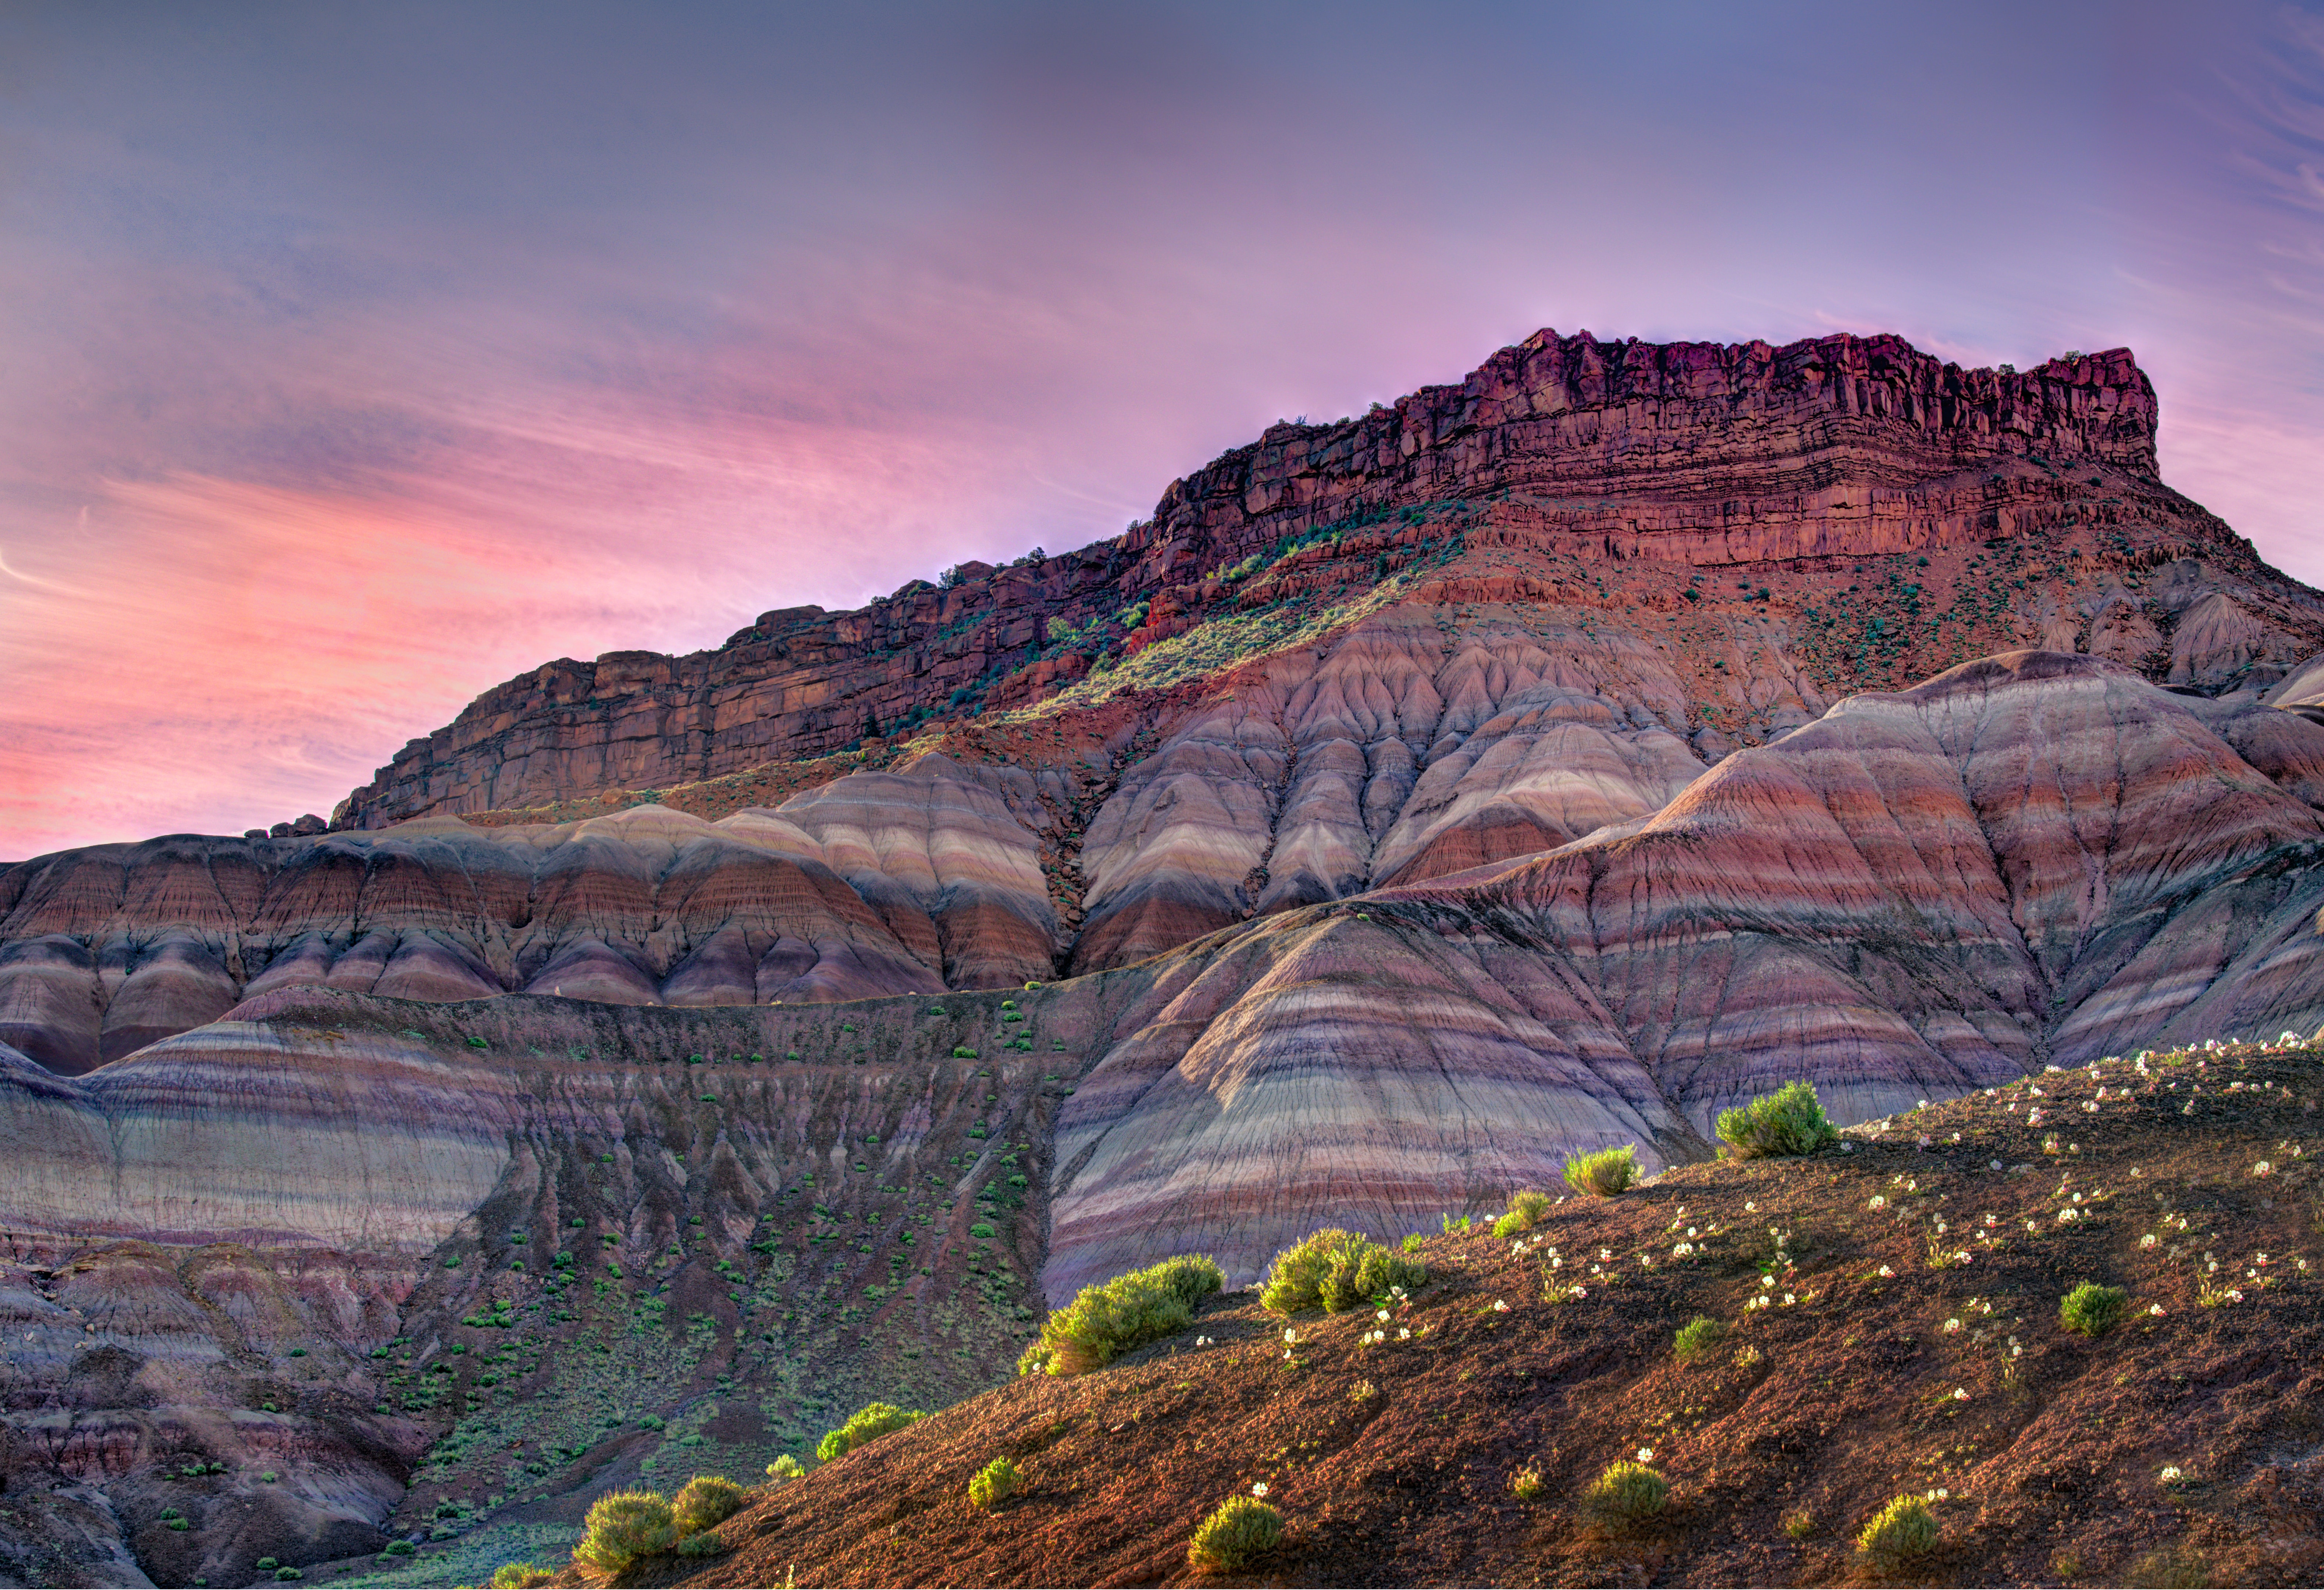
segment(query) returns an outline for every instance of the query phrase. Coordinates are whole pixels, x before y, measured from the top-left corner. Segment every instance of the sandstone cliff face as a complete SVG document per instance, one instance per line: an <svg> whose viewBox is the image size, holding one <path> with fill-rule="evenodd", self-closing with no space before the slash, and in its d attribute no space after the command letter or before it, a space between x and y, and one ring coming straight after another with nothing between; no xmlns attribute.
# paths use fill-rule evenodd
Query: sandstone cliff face
<svg viewBox="0 0 2324 1590"><path fill-rule="evenodd" d="M1701 579L1691 609L1738 641L1775 611L1826 698L1895 684L1897 631L1862 633L1868 615L1750 606L1752 590L1784 570L1828 577L1858 560L1969 556L1994 541L2084 560L2115 588L2094 608L2085 578L2042 568L1995 610L1943 571L1915 582L1914 611L2001 620L2002 636L1918 638L1921 674L2011 644L2090 650L2209 691L2273 681L2324 644L2324 621L2312 595L2266 570L2227 528L2154 478L2154 391L2125 349L2009 373L1948 366L1892 336L1835 336L1787 345L1606 344L1545 332L1498 354L1467 379L1332 426L1280 426L1169 486L1150 519L1106 543L997 570L972 563L950 589L917 583L855 613L774 611L715 650L677 658L635 652L553 663L485 694L443 731L410 745L341 808L337 825L368 828L421 814L517 808L711 779L1042 699L1104 663L1228 611L1323 599L1458 550L1460 556L1420 602L1551 601L1591 608L1608 629L1652 638L1622 590L1644 565L1748 574L1740 594L1724 579Z"/></svg>

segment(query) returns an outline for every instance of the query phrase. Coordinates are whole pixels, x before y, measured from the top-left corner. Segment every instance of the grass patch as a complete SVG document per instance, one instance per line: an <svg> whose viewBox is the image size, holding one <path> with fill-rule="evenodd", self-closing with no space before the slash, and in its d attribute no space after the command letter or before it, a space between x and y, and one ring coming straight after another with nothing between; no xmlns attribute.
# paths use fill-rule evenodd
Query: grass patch
<svg viewBox="0 0 2324 1590"><path fill-rule="evenodd" d="M1359 1234L1326 1227L1277 1255L1259 1299L1263 1307L1275 1313L1291 1314L1319 1307L1328 1312L1343 1312L1387 1296L1392 1288L1414 1289L1426 1283L1426 1265Z"/></svg>
<svg viewBox="0 0 2324 1590"><path fill-rule="evenodd" d="M1717 1346L1727 1337L1729 1328L1724 1322L1710 1316L1699 1315L1676 1331L1674 1338L1674 1354L1681 1362L1689 1362L1706 1354Z"/></svg>
<svg viewBox="0 0 2324 1590"><path fill-rule="evenodd" d="M1892 1569L1934 1549L1939 1536L1938 1525L1922 1497L1901 1494L1891 1501L1865 1526L1857 1538L1858 1550L1883 1570Z"/></svg>
<svg viewBox="0 0 2324 1590"><path fill-rule="evenodd" d="M1826 1117L1811 1084L1794 1080L1771 1095L1764 1096L1741 1107L1720 1112L1715 1128L1729 1154L1738 1160L1807 1154L1836 1142L1839 1135Z"/></svg>
<svg viewBox="0 0 2324 1590"><path fill-rule="evenodd" d="M994 1459L973 1475L968 1487L968 1496L972 1505L979 1509L989 1509L1015 1493L1020 1484L1019 1474L1012 1461L1004 1456Z"/></svg>
<svg viewBox="0 0 2324 1590"><path fill-rule="evenodd" d="M1223 1271L1206 1255L1179 1255L1083 1290L1070 1304L1051 1313L1044 1323L1038 1339L1019 1357L1019 1374L1046 1373L1062 1377L1087 1373L1144 1344L1182 1331L1191 1324L1193 1308L1201 1299L1223 1286Z"/></svg>
<svg viewBox="0 0 2324 1590"><path fill-rule="evenodd" d="M1628 1144L1568 1158L1563 1168L1563 1180L1576 1192L1597 1197L1613 1197L1628 1190L1637 1181L1636 1144Z"/></svg>
<svg viewBox="0 0 2324 1590"><path fill-rule="evenodd" d="M2124 1318L2129 1300L2125 1290L2086 1281L2061 1298L2060 1319L2064 1328L2095 1338L2107 1333Z"/></svg>
<svg viewBox="0 0 2324 1590"><path fill-rule="evenodd" d="M1658 1515L1666 1507L1670 1487L1666 1479L1657 1470L1640 1463L1625 1460L1610 1464L1583 1493L1583 1508L1600 1521L1626 1527L1639 1524Z"/></svg>
<svg viewBox="0 0 2324 1590"><path fill-rule="evenodd" d="M1526 1190L1512 1195L1508 1211L1495 1223L1493 1229L1495 1236L1505 1240L1530 1230L1540 1222L1551 1206L1547 1195L1533 1190Z"/></svg>
<svg viewBox="0 0 2324 1590"><path fill-rule="evenodd" d="M673 1521L682 1537L693 1537L714 1528L739 1512L746 1504L748 1493L739 1483L715 1475L696 1475L673 1498Z"/></svg>
<svg viewBox="0 0 2324 1590"><path fill-rule="evenodd" d="M907 1412L890 1404L875 1402L856 1411L841 1428L828 1431L816 1446L817 1460L827 1463L890 1431L908 1427L927 1416L919 1411Z"/></svg>
<svg viewBox="0 0 2324 1590"><path fill-rule="evenodd" d="M670 1503L657 1492L628 1491L607 1493L592 1505L586 1518L586 1534L573 1556L576 1562L610 1576L618 1576L641 1558L672 1551L680 1540Z"/></svg>
<svg viewBox="0 0 2324 1590"><path fill-rule="evenodd" d="M1278 1544L1284 1529L1281 1515L1272 1506L1252 1496L1235 1496L1222 1504L1197 1527L1188 1547L1188 1562L1198 1570L1231 1572Z"/></svg>

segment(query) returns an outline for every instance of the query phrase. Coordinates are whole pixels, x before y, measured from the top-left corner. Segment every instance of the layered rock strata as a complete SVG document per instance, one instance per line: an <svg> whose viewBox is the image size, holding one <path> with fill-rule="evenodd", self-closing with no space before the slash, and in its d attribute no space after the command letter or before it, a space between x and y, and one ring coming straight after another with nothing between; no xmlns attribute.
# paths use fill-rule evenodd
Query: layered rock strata
<svg viewBox="0 0 2324 1590"><path fill-rule="evenodd" d="M375 832L254 841L183 837L66 852L0 873L0 1037L58 1071L75 1073L218 1017L246 997L310 984L418 1000L467 1000L522 989L622 1004L725 1005L844 998L969 984L1012 984L1050 974L1059 947L1057 925L1038 865L1039 829L1050 821L1029 773L994 767L962 767L936 756L897 775L864 775L795 797L779 813L749 810L715 823L650 804L564 827L478 829L445 818Z"/></svg>
<svg viewBox="0 0 2324 1590"><path fill-rule="evenodd" d="M1609 343L1545 331L1495 355L1468 378L1330 426L1281 425L1169 486L1151 518L1108 542L999 569L966 564L946 587L918 582L855 613L780 609L708 653L562 659L486 693L442 731L407 746L337 813L337 824L368 828L429 813L515 808L711 778L883 740L978 707L1020 707L1220 613L1324 598L1459 549L1529 555L1516 573L1457 563L1434 601L1485 587L1591 609L1606 627L1645 633L1624 591L1640 567L1752 575L1740 593L1718 576L1698 580L1690 609L1748 646L1756 622L1774 612L1800 639L1835 621L1777 593L1773 610L1750 603L1776 570L1833 574L1836 561L1970 555L1994 542L2064 552L2106 571L2114 593L2094 605L2087 580L2061 569L2006 593L2005 633L1968 652L1920 637L1920 674L2013 644L2098 650L2212 692L2239 682L2265 685L2324 644L2315 597L2269 570L2226 527L2155 478L2155 393L2126 349L2054 361L2025 372L1960 369L1887 335L1741 345ZM1863 633L1858 613L1821 648L1794 646L1830 697L1891 684L1896 631ZM1983 607L1987 591L1940 573L1914 581L1915 612ZM2136 574L2184 562L2162 590Z"/></svg>
<svg viewBox="0 0 2324 1590"><path fill-rule="evenodd" d="M1853 698L1775 745L1731 756L1660 812L1544 854L1232 928L1155 962L1156 983L1060 1117L1047 1283L1054 1297L1175 1245L1216 1250L1235 1276L1253 1276L1276 1247L1329 1218L1387 1235L1412 1228L1482 1185L1553 1185L1567 1153L1634 1140L1649 1165L1699 1153L1719 1111L1804 1076L1843 1123L2144 1045L2315 1027L2324 1015L2322 727L2256 704L2186 699L2090 657L2022 652L1960 669L1906 693Z"/></svg>

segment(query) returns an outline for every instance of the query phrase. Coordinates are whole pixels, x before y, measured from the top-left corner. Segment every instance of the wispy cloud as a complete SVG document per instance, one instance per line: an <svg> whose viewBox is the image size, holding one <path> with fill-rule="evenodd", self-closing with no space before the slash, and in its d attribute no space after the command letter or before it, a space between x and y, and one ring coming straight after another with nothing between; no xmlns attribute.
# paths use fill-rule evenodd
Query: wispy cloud
<svg viewBox="0 0 2324 1590"><path fill-rule="evenodd" d="M1540 328L1725 339L1891 328L1950 358L2029 363L2071 346L2134 345L2163 392L2165 472L2298 574L2324 581L2316 437L2324 425L2317 171L2324 169L2324 27L2312 9L2094 3L1901 11L1829 4L1568 10L1490 5L1431 15L1362 3L1319 13L1222 5L634 11L563 5L130 14L94 4L0 20L0 855L178 828L232 829L329 806L409 738L443 724L475 693L555 656L710 647L768 606L853 603L964 558L1080 545L1144 512L1167 482L1283 416L1358 413Z"/></svg>

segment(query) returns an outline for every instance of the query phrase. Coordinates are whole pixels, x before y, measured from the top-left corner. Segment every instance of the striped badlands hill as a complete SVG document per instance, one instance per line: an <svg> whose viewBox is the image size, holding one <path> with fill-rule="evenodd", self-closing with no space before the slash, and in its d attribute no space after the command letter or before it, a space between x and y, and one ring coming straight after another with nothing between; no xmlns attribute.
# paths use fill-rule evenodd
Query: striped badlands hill
<svg viewBox="0 0 2324 1590"><path fill-rule="evenodd" d="M1802 1074L1849 1121L2167 1039L2312 1027L2324 1015L2314 920L2324 901L2324 727L2264 706L2180 696L2091 657L2024 652L1969 665L1907 692L1854 697L1775 744L1730 755L1659 812L1539 854L1255 918L1136 965L1016 992L686 1010L524 993L454 1003L293 983L76 1080L3 1052L0 1328L11 1335L6 1484L51 1499L0 1524L0 1559L12 1574L226 1578L266 1555L311 1564L502 1495L512 1524L556 1521L682 1438L669 1462L750 1472L871 1395L934 1405L1006 1373L1042 1302L1164 1252L1206 1248L1247 1281L1285 1239L1327 1223L1394 1235L1554 1181L1569 1151L1634 1140L1648 1167L1700 1158L1717 1108Z"/></svg>
<svg viewBox="0 0 2324 1590"><path fill-rule="evenodd" d="M2315 1025L2323 1016L2324 728L2270 709L2174 696L2112 663L2029 651L1963 666L1906 693L1854 697L1778 744L1729 757L1656 815L1524 860L1288 914L1214 935L1158 961L1156 984L1060 1117L1047 1285L1055 1297L1157 1251L1210 1250L1247 1280L1278 1245L1331 1218L1377 1232L1406 1230L1497 1188L1551 1183L1570 1150L1637 1139L1655 1163L1697 1156L1718 1110L1804 1075L1842 1121L1856 1121L2141 1044Z"/></svg>
<svg viewBox="0 0 2324 1590"><path fill-rule="evenodd" d="M776 813L753 810L715 823L651 804L569 825L482 830L446 818L375 832L275 840L169 839L71 851L18 867L1 877L0 1039L68 1075L218 1017L244 998L281 988L316 985L410 999L468 1000L521 989L613 1003L706 1006L837 999L969 985L1011 984L1050 972L1059 930L1039 872L1034 777L999 767L963 767L932 756L901 774L862 775L804 794Z"/></svg>
<svg viewBox="0 0 2324 1590"><path fill-rule="evenodd" d="M1127 965L1252 919L1540 852L1660 811L1714 762L1802 730L1850 694L1899 689L1977 657L2032 647L2107 659L2172 689L2226 701L2307 689L2293 673L2324 649L2324 603L2156 475L2153 390L2124 350L2015 373L1947 367L1892 337L1831 337L1789 346L1609 344L1545 334L1493 357L1466 381L1334 426L1279 427L1169 486L1150 521L1081 552L914 585L858 613L773 612L711 654L555 663L488 694L352 796L334 833L102 846L0 868L0 1038L69 1074L217 1017L254 991L315 983L408 997L464 999L522 989L675 1006L1001 987Z"/></svg>

